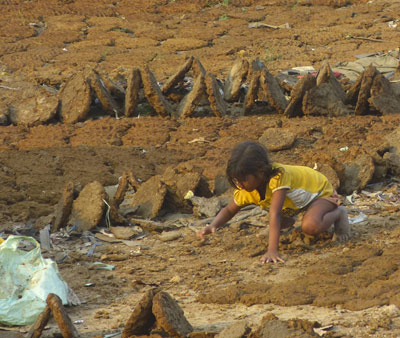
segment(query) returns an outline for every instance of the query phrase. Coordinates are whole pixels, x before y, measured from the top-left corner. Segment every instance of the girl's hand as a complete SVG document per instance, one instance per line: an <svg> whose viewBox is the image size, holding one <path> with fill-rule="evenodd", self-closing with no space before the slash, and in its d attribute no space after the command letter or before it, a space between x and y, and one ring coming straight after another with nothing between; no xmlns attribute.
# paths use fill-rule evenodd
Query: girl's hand
<svg viewBox="0 0 400 338"><path fill-rule="evenodd" d="M206 237L205 236L211 233L215 233L216 231L216 226L209 225L200 230L196 233L197 237L201 240L201 242L205 241Z"/></svg>
<svg viewBox="0 0 400 338"><path fill-rule="evenodd" d="M283 263L285 262L280 256L278 251L269 251L259 260L264 264L270 262L276 263L280 262Z"/></svg>

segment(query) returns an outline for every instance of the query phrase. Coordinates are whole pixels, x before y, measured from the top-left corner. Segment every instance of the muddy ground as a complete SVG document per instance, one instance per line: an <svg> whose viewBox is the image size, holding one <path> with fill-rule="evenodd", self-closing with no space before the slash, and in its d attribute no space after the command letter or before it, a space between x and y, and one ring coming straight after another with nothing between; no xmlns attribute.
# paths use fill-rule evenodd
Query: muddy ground
<svg viewBox="0 0 400 338"><path fill-rule="evenodd" d="M154 115L116 118L94 115L90 119L73 125L56 122L34 127L0 126L0 230L3 234L31 232L37 235L37 230L50 222L65 185L69 180L81 186L97 180L104 186L115 186L123 172L130 171L142 182L172 166L195 171L206 177L212 190L216 188L215 179L223 175L227 158L233 145L244 140L258 140L266 130L279 128L284 136L290 134L296 139L287 149L273 152L270 156L277 162L334 168L339 192L353 197L344 200L353 218L364 214L367 218L353 226L353 238L346 244L333 243L329 234L316 238L306 238L298 229L282 235L281 250L287 262L279 265L261 265L258 258L266 250L268 218L265 213L252 216L236 221L201 244L196 240L194 231L202 226L199 218L189 214L168 214L157 220L178 235L167 241L158 231L147 231L145 237L127 242L107 243L97 246L93 258L87 255L90 245L85 237L75 233L68 238L54 237L54 247L44 255L59 260L60 273L84 303L67 309L77 328L83 337L103 336L108 333L121 332L132 310L146 291L157 284L177 300L195 331L218 332L235 321L246 319L254 332L259 327L264 316L271 312L284 322L290 319L317 321L321 326L333 325L328 334L337 337L398 337L400 333L399 258L400 221L398 176L385 162L385 136L399 128L399 115L287 118L277 114L190 118L180 121ZM342 61L353 61L356 54L396 50L398 46L398 28L389 26L390 20L395 25L400 15L400 4L388 0L352 1L167 1L22 1L0 0L0 64L39 83L59 88L71 74L89 67L114 76L134 67L149 66L160 82L165 81L190 56L197 57L208 71L224 80L237 56L249 58L259 57L272 73L296 66L314 66L317 70L325 59L332 65ZM88 265L97 260L116 266L114 271L91 270ZM275 26L289 24L288 28L248 28L251 22L262 22ZM364 181L348 184L349 168ZM42 334L49 337L59 332L55 322ZM279 338L289 334L281 328L275 334ZM229 198L229 191L222 196Z"/></svg>

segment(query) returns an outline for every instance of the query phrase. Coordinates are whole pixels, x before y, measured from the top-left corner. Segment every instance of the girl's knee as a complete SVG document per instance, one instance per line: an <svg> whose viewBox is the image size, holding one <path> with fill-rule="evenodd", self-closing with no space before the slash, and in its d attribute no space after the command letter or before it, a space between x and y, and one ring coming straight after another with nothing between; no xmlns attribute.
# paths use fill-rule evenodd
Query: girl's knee
<svg viewBox="0 0 400 338"><path fill-rule="evenodd" d="M315 220L309 219L305 219L307 220L303 220L301 226L303 232L309 235L313 236L317 235L320 231L319 230L320 228Z"/></svg>

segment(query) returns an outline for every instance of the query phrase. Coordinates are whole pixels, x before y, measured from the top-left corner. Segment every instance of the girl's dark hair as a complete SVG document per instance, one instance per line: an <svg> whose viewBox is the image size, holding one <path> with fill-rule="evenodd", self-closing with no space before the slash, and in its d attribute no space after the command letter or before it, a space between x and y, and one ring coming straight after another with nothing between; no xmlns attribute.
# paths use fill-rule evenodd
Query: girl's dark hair
<svg viewBox="0 0 400 338"><path fill-rule="evenodd" d="M234 188L238 188L234 181L245 181L247 176L251 174L254 175L260 171L264 172L267 180L279 173L280 169L273 169L272 164L269 159L267 151L262 145L256 142L246 141L236 146L232 151L230 159L228 161L226 171L227 178L229 182Z"/></svg>

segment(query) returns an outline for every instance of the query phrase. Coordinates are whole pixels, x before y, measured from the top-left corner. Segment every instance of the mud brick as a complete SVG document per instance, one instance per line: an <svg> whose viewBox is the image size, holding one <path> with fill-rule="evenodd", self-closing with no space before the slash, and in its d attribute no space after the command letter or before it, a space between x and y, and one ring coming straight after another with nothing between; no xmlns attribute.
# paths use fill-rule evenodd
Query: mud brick
<svg viewBox="0 0 400 338"><path fill-rule="evenodd" d="M321 85L317 86L306 92L303 99L303 103L302 108L305 115L322 116L341 116L349 114L349 111L345 104L337 97L330 83L322 83Z"/></svg>
<svg viewBox="0 0 400 338"><path fill-rule="evenodd" d="M331 184L336 191L340 186L340 180L336 172L330 165L326 164L322 164L320 167L319 165L317 170L326 176Z"/></svg>
<svg viewBox="0 0 400 338"><path fill-rule="evenodd" d="M178 168L169 166L164 172L163 175L163 181L172 189L179 199L183 200L186 193L190 190L194 192L196 196L200 196L209 198L213 196L209 186L206 178L202 175L196 172L190 172L180 171Z"/></svg>
<svg viewBox="0 0 400 338"><path fill-rule="evenodd" d="M248 114L254 106L255 102L258 98L258 93L260 86L260 80L261 70L266 67L257 59L252 61L251 66L249 69L249 73L248 78L250 78L250 81L248 91L245 97L244 104L244 114Z"/></svg>
<svg viewBox="0 0 400 338"><path fill-rule="evenodd" d="M136 230L131 227L127 226L110 226L109 229L112 234L118 239L128 240L132 238L134 236L138 234L138 231L134 231ZM110 222L113 224L114 224L112 221ZM124 223L127 224L128 222Z"/></svg>
<svg viewBox="0 0 400 338"><path fill-rule="evenodd" d="M181 67L179 70L166 81L162 88L162 92L164 95L168 95L171 89L182 81L183 81L185 74L189 71L192 66L194 57L192 55Z"/></svg>
<svg viewBox="0 0 400 338"><path fill-rule="evenodd" d="M8 102L8 118L14 125L31 126L40 125L50 121L56 116L59 106L59 98L53 93L37 85L27 84L23 91L18 91L19 96Z"/></svg>
<svg viewBox="0 0 400 338"><path fill-rule="evenodd" d="M72 338L79 337L79 333L76 329L62 304L61 299L57 295L50 293L47 297L46 302L50 308L53 316L59 327L64 338Z"/></svg>
<svg viewBox="0 0 400 338"><path fill-rule="evenodd" d="M205 177L196 172L180 172L176 167L168 167L165 171L162 177L163 182L167 184L168 188L165 200L166 207L170 210L178 210L181 212L185 212L192 213L192 206L187 199L183 198L189 190L194 192L195 196L211 197L212 193Z"/></svg>
<svg viewBox="0 0 400 338"><path fill-rule="evenodd" d="M194 215L200 218L204 216L207 217L215 217L222 208L223 206L220 199L217 197L207 198L203 197L193 196L190 200L193 205L193 215Z"/></svg>
<svg viewBox="0 0 400 338"><path fill-rule="evenodd" d="M287 92L292 92L295 86L299 81L300 80L296 77L284 74L285 73L278 73L275 77L281 87Z"/></svg>
<svg viewBox="0 0 400 338"><path fill-rule="evenodd" d="M395 94L391 86L390 82L385 76L380 73L378 73L374 78L372 86L370 92L371 96L368 101L376 110L383 114L396 114L400 113L400 100Z"/></svg>
<svg viewBox="0 0 400 338"><path fill-rule="evenodd" d="M269 151L274 152L282 150L290 149L293 145L296 139L295 135L287 129L279 128L268 128L259 139L259 142L265 146Z"/></svg>
<svg viewBox="0 0 400 338"><path fill-rule="evenodd" d="M168 226L164 223L155 221L142 219L136 218L130 218L130 222L142 228L144 231L156 233L161 233L164 231L172 230L176 228Z"/></svg>
<svg viewBox="0 0 400 338"><path fill-rule="evenodd" d="M361 73L359 77L357 79L351 86L347 92L346 94L345 101L343 101L347 104L356 105L359 93L360 90L363 77L363 73Z"/></svg>
<svg viewBox="0 0 400 338"><path fill-rule="evenodd" d="M8 125L8 112L6 115L5 111L6 111L5 109L3 113L1 110L1 106L0 108L0 126L4 126Z"/></svg>
<svg viewBox="0 0 400 338"><path fill-rule="evenodd" d="M156 318L157 326L165 331L172 336L184 337L188 334L193 331L191 324L187 320L183 311L178 304L175 299L172 298L170 294L166 292L161 291L156 294L153 300L153 304L152 311Z"/></svg>
<svg viewBox="0 0 400 338"><path fill-rule="evenodd" d="M215 76L210 73L207 73L205 78L206 90L208 95L208 99L210 103L211 108L216 116L219 117L226 115L226 106L225 101L224 101L220 91L220 87L215 77Z"/></svg>
<svg viewBox="0 0 400 338"><path fill-rule="evenodd" d="M258 97L259 83L260 73L256 73L251 77L248 89L248 91L245 97L244 104L244 114L248 114L251 110L253 107L255 103L255 101Z"/></svg>
<svg viewBox="0 0 400 338"><path fill-rule="evenodd" d="M291 93L291 98L289 103L284 112L284 115L291 117L301 116L305 114L302 109L302 103L305 93L310 90L316 86L316 81L315 77L310 74L307 74L298 81L294 87Z"/></svg>
<svg viewBox="0 0 400 338"><path fill-rule="evenodd" d="M366 186L371 180L375 171L375 165L373 159L370 155L366 154L362 154L348 162L343 163L344 170L341 174L340 179L342 183L340 187L341 191L345 194L351 194L352 192L362 188Z"/></svg>
<svg viewBox="0 0 400 338"><path fill-rule="evenodd" d="M105 205L104 200L106 197L106 193L101 183L95 181L88 184L83 188L78 197L73 203L72 214L73 222L78 222L78 226L79 230L83 231L92 229L98 225L102 218L105 209Z"/></svg>
<svg viewBox="0 0 400 338"><path fill-rule="evenodd" d="M126 219L118 212L118 208L113 204L113 201L111 201L110 204L110 208L109 215L111 224L127 225L129 223L127 219Z"/></svg>
<svg viewBox="0 0 400 338"><path fill-rule="evenodd" d="M91 94L91 89L86 79L84 74L82 72L78 72L71 77L65 84L62 88L59 94L60 103L59 112L61 118L63 122L68 123L75 123L79 121L83 121L89 113L90 107L92 101Z"/></svg>
<svg viewBox="0 0 400 338"><path fill-rule="evenodd" d="M126 338L130 337L134 335L148 335L150 332L156 321L154 314L152 313L153 299L159 290L157 289L151 289L145 294L136 306L128 320L122 333L122 338Z"/></svg>
<svg viewBox="0 0 400 338"><path fill-rule="evenodd" d="M106 75L102 75L102 79L103 81L105 86L111 94L112 96L122 100L125 98L126 92L124 88L118 83L114 81Z"/></svg>
<svg viewBox="0 0 400 338"><path fill-rule="evenodd" d="M145 95L148 101L153 107L158 114L163 117L167 117L172 115L172 108L166 99L163 95L155 77L151 70L146 66L141 72Z"/></svg>
<svg viewBox="0 0 400 338"><path fill-rule="evenodd" d="M285 110L288 105L288 102L278 82L272 74L265 68L263 68L260 75L259 82L267 101L271 106L275 108L278 113L283 114Z"/></svg>
<svg viewBox="0 0 400 338"><path fill-rule="evenodd" d="M117 208L121 204L124 199L128 186L129 182L128 177L129 176L128 173L124 172L120 178L119 180L117 189L113 198L113 203Z"/></svg>
<svg viewBox="0 0 400 338"><path fill-rule="evenodd" d="M345 101L346 95L345 91L340 83L336 78L328 62L326 61L325 60L322 66L319 71L316 81L317 86L318 86L323 83L329 83L338 98L339 99L343 102Z"/></svg>
<svg viewBox="0 0 400 338"><path fill-rule="evenodd" d="M132 207L138 206L139 207L136 214L141 216L145 218L155 218L161 213L163 205L164 204L167 192L167 187L165 183L161 180L160 176L156 175L151 178L147 181L142 184L134 195L132 201Z"/></svg>
<svg viewBox="0 0 400 338"><path fill-rule="evenodd" d="M106 87L102 78L97 72L93 71L89 78L89 83L91 88L92 88L106 113L110 115L120 114L120 109L118 105Z"/></svg>
<svg viewBox="0 0 400 338"><path fill-rule="evenodd" d="M215 336L215 338L240 338L247 337L251 330L246 321L242 320L243 321L237 321L223 329L222 331Z"/></svg>
<svg viewBox="0 0 400 338"><path fill-rule="evenodd" d="M364 70L362 79L360 87L357 101L355 109L355 115L365 115L369 113L370 109L368 100L371 94L371 89L375 76L379 73L374 66L370 65Z"/></svg>
<svg viewBox="0 0 400 338"><path fill-rule="evenodd" d="M193 89L188 93L179 105L178 110L178 114L180 118L184 118L188 117L192 114L195 109L197 104L201 101L203 97L207 95L206 92L205 77L201 74L197 76L197 77L194 83Z"/></svg>
<svg viewBox="0 0 400 338"><path fill-rule="evenodd" d="M131 187L135 189L135 191L137 191L140 185L137 179L133 173L134 172L128 172L127 177L128 181L131 186Z"/></svg>
<svg viewBox="0 0 400 338"><path fill-rule="evenodd" d="M266 68L265 64L258 58L254 59L253 59L249 65L249 70L247 75L247 79L248 79L252 78L254 73L260 72L262 69Z"/></svg>
<svg viewBox="0 0 400 338"><path fill-rule="evenodd" d="M245 59L240 58L236 60L231 69L229 73L226 81L224 87L224 99L229 102L237 101L239 97L240 90L247 77L249 69L249 62Z"/></svg>
<svg viewBox="0 0 400 338"><path fill-rule="evenodd" d="M198 58L194 58L191 68L195 78L200 75L206 76L206 71L204 67Z"/></svg>
<svg viewBox="0 0 400 338"><path fill-rule="evenodd" d="M65 186L61 197L58 203L57 208L55 214L55 219L54 224L52 228L53 232L57 231L61 228L66 226L72 209L74 196L74 182L68 182Z"/></svg>
<svg viewBox="0 0 400 338"><path fill-rule="evenodd" d="M48 304L45 308L44 310L39 316L31 327L26 337L27 338L36 338L40 337L51 316L51 310Z"/></svg>
<svg viewBox="0 0 400 338"><path fill-rule="evenodd" d="M133 69L129 75L127 81L127 86L125 98L125 116L129 117L134 115L137 106L139 101L139 94L142 83L141 73L139 69Z"/></svg>

